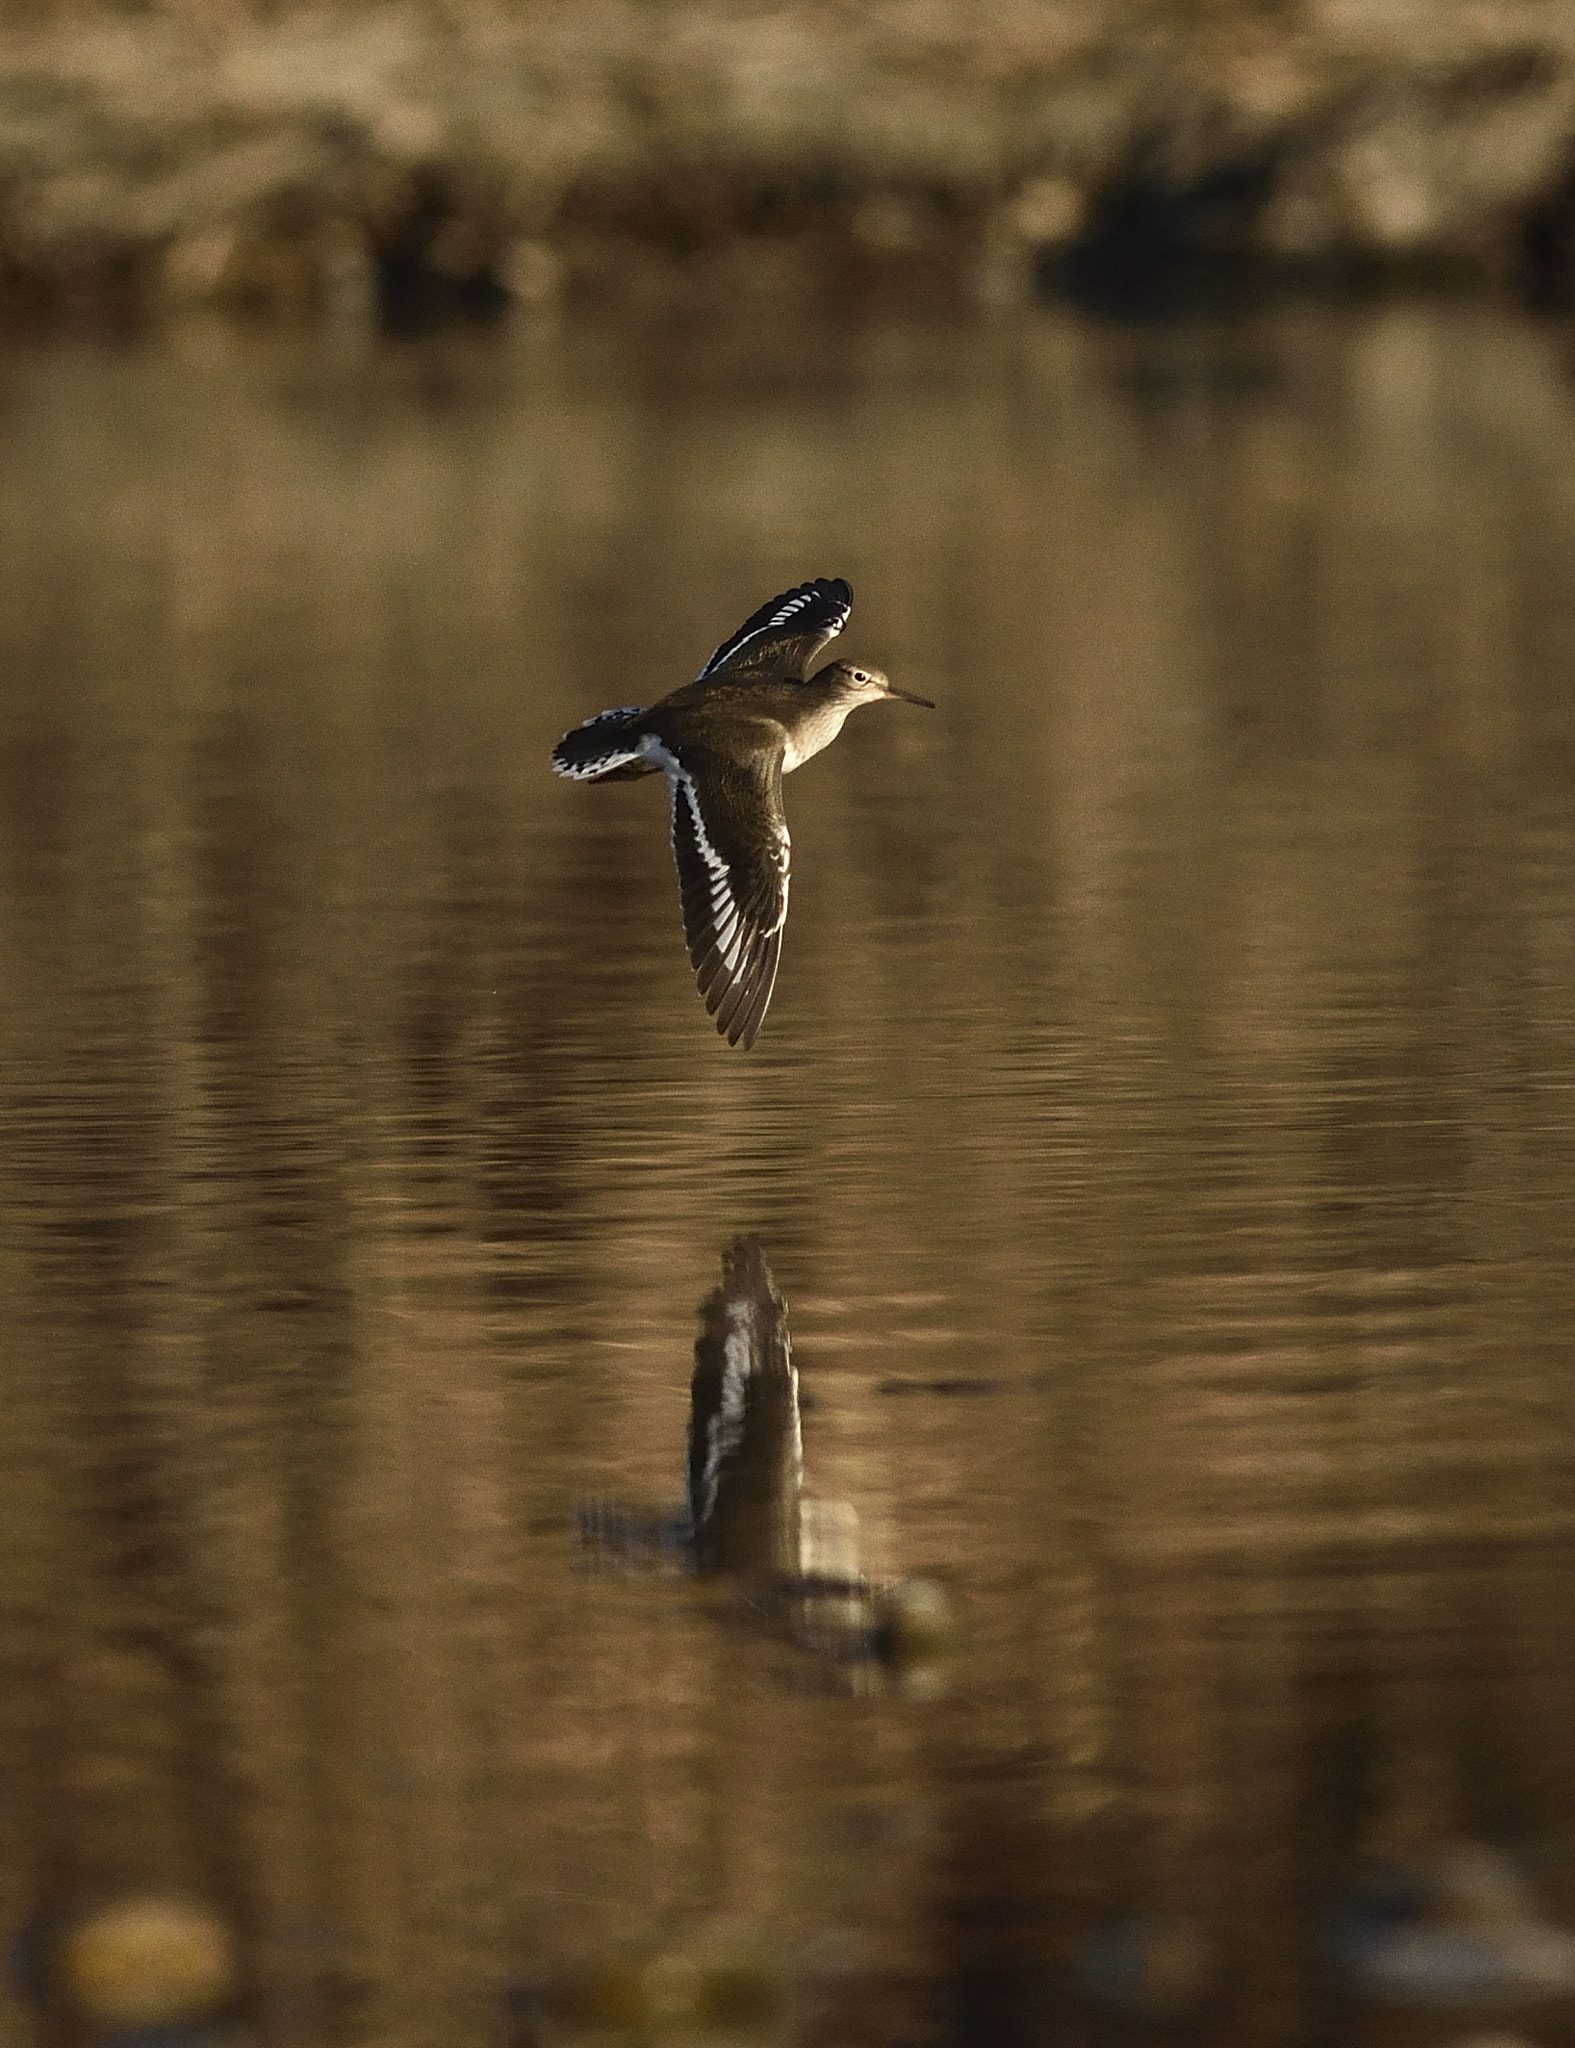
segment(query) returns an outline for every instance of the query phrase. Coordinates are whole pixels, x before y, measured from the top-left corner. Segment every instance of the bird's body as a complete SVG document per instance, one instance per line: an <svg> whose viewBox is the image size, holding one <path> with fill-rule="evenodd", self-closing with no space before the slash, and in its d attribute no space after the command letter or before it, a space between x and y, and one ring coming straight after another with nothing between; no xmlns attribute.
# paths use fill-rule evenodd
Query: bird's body
<svg viewBox="0 0 1575 2048"><path fill-rule="evenodd" d="M669 783L673 843L689 950L701 993L729 1043L753 1044L774 986L787 907L790 843L781 798L781 778L833 742L853 708L889 697L926 705L930 701L893 688L879 671L838 660L809 676L808 662L841 629L851 610L852 591L842 579L819 579L771 600L718 649L697 678L650 706L604 712L564 736L552 753L555 772L579 781L619 780L662 770Z"/></svg>

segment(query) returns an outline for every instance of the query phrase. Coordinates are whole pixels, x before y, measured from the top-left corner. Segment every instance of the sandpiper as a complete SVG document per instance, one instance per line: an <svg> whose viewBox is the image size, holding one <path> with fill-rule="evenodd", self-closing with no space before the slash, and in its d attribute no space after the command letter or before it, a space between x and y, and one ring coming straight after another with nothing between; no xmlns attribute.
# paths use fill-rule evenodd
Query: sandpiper
<svg viewBox="0 0 1575 2048"><path fill-rule="evenodd" d="M790 842L782 805L781 778L832 742L852 709L890 697L934 709L932 701L895 688L880 671L838 659L809 676L809 662L843 628L851 611L852 591L841 578L820 578L772 598L715 651L698 676L651 706L605 710L561 738L551 757L557 774L584 781L627 779L661 769L669 784L672 835L689 954L705 1004L730 1044L753 1045L774 987L788 900Z"/></svg>

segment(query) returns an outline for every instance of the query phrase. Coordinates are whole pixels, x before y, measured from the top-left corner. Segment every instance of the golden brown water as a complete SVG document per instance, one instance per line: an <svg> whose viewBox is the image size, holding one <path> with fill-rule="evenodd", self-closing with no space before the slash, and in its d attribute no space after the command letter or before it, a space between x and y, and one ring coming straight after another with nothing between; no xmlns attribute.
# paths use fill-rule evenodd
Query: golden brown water
<svg viewBox="0 0 1575 2048"><path fill-rule="evenodd" d="M834 1950L864 2003L813 2036L827 2043L1444 2040L1453 2019L1379 2009L1330 1965L1324 1927L1353 1872L1466 1836L1512 1852L1556 1919L1575 1920L1575 1619L1570 1377L1575 1248L1575 413L1559 335L1490 313L1401 308L1135 333L1041 313L993 325L575 324L425 356L256 339L6 356L0 458L0 1673L0 1926L120 1886L199 1893L233 1915L248 1948L248 2027L283 2040L477 2044L508 2036L504 1991L583 1955L725 1914L811 1975ZM847 574L858 595L844 649L941 704L867 711L787 788L796 874L780 984L757 1052L729 1052L704 1018L684 958L660 785L583 789L552 780L546 751L568 723L673 687L770 592L813 574ZM739 1231L757 1234L789 1306L804 1397L805 1492L855 1511L868 1574L943 1576L964 1620L941 1697L845 1670L754 1624L739 1586L589 1556L576 1522L588 1502L678 1502L696 1310ZM1176 2010L1114 2010L1079 1957L1128 1914L1186 1917L1209 1961ZM1565 2040L1569 2004L1526 2023Z"/></svg>

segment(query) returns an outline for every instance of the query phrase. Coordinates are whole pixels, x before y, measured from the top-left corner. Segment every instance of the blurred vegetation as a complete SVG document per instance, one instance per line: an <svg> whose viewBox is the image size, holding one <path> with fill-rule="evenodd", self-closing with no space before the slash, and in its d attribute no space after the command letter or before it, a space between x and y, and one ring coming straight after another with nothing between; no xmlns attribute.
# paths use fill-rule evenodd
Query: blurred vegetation
<svg viewBox="0 0 1575 2048"><path fill-rule="evenodd" d="M571 0L374 0L303 8L261 0L165 0L163 5L13 0L0 59L0 279L11 308L87 312L214 298L275 310L371 310L397 326L664 269L717 270L731 289L771 290L812 277L896 276L1010 301L1062 264L1099 276L1244 261L1324 275L1400 267L1524 281L1540 296L1562 298L1575 265L1575 10L1563 0L1282 0Z"/></svg>

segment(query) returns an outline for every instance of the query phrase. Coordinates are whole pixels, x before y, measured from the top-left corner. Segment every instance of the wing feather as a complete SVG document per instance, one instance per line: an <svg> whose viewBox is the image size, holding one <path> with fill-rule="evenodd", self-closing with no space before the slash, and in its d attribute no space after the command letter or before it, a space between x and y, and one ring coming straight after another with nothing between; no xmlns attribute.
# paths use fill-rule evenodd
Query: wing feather
<svg viewBox="0 0 1575 2048"><path fill-rule="evenodd" d="M820 578L777 596L758 609L711 657L697 679L704 682L723 675L802 680L819 649L843 629L852 607L852 590L842 578Z"/></svg>
<svg viewBox="0 0 1575 2048"><path fill-rule="evenodd" d="M691 746L669 771L672 835L689 954L700 992L727 1041L752 1046L768 1007L778 967L788 899L790 844L781 804L781 754L747 765L715 754L699 759Z"/></svg>
<svg viewBox="0 0 1575 2048"><path fill-rule="evenodd" d="M551 753L554 773L574 780L597 781L631 778L651 771L653 764L641 755L637 737L629 734L643 714L643 707L624 707L601 712L583 722L580 726L563 735Z"/></svg>

